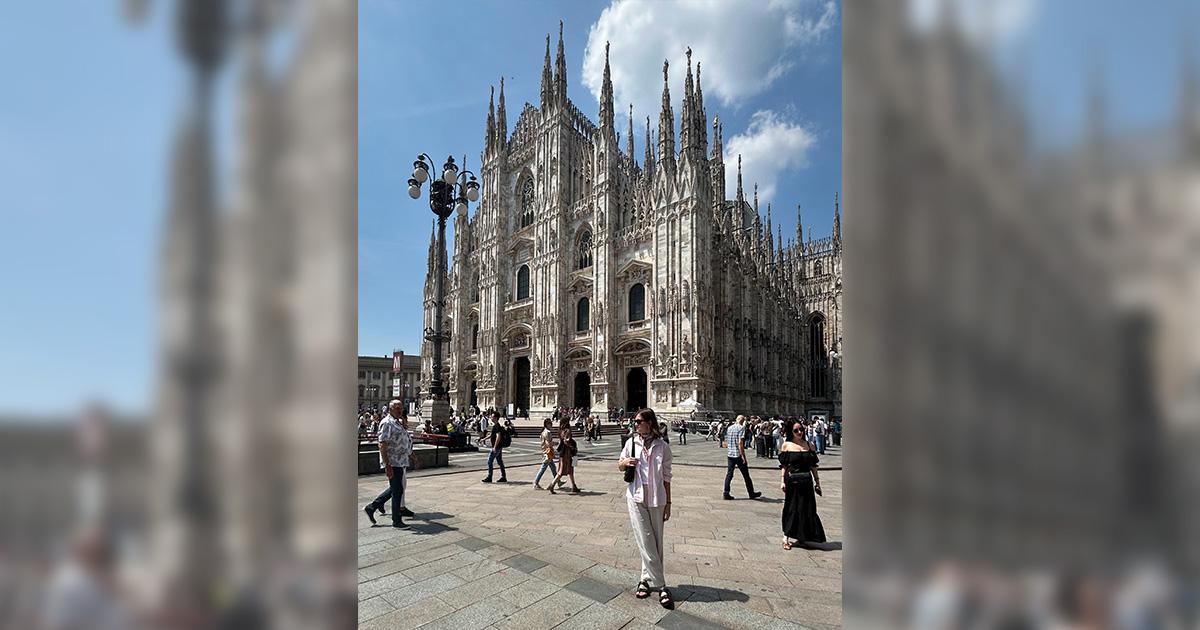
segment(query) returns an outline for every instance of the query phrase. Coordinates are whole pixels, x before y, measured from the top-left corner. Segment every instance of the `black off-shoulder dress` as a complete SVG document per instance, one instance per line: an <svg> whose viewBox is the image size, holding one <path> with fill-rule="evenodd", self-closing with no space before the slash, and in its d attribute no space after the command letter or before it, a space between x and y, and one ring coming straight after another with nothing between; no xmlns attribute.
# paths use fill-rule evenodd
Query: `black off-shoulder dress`
<svg viewBox="0 0 1200 630"><path fill-rule="evenodd" d="M811 451L782 451L778 456L780 468L785 469L786 494L782 515L782 528L785 535L790 538L802 542L827 542L824 530L816 511L816 500L811 472L820 463L817 454Z"/></svg>

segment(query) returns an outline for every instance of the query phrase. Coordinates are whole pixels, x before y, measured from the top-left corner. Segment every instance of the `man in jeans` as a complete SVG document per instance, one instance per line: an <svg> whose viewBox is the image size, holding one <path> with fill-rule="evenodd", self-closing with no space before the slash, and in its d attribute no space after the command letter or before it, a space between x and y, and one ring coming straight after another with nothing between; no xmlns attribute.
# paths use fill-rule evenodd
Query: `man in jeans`
<svg viewBox="0 0 1200 630"><path fill-rule="evenodd" d="M389 415L379 424L378 437L381 462L390 485L364 509L372 524L376 524L374 513L378 510L382 510L387 500L391 500L393 527L402 529L410 526L403 522L402 517L414 515L403 504L403 500L406 483L406 469L410 463L413 449L411 436L407 429L407 416L402 402L394 399L389 405Z"/></svg>
<svg viewBox="0 0 1200 630"><path fill-rule="evenodd" d="M494 464L498 463L501 475L498 481L502 483L507 482L505 468L502 456L502 440L507 429L500 424L500 411L492 410L491 415L492 425L490 437L490 443L491 449L488 460L488 476L481 481L485 483L492 483L493 477Z"/></svg>
<svg viewBox="0 0 1200 630"><path fill-rule="evenodd" d="M827 432L827 425L823 418L818 416L814 423L813 430L814 436L816 440L814 444L817 454L822 455L825 453L825 448Z"/></svg>
<svg viewBox="0 0 1200 630"><path fill-rule="evenodd" d="M761 492L755 492L749 473L744 453L745 447L744 435L746 419L744 415L739 415L734 423L726 429L725 440L727 447L727 473L724 486L723 498L727 500L733 499L730 493L730 485L733 478L733 473L735 466L740 469L750 498L755 499L761 496Z"/></svg>

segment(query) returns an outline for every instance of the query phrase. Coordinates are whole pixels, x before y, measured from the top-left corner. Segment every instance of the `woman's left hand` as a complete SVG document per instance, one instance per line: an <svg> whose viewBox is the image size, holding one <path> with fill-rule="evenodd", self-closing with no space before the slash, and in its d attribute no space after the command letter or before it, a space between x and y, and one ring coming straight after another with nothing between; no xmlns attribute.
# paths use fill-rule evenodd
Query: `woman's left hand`
<svg viewBox="0 0 1200 630"><path fill-rule="evenodd" d="M671 514L671 505L668 501L664 507L663 522L669 521Z"/></svg>

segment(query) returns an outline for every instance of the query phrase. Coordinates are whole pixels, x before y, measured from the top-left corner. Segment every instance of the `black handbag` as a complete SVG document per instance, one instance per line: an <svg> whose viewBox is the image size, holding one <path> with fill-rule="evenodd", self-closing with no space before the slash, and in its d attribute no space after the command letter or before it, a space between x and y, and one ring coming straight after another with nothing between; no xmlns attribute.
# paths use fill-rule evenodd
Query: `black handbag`
<svg viewBox="0 0 1200 630"><path fill-rule="evenodd" d="M626 483L633 483L636 477L636 464L632 466L627 466L624 470L624 479ZM634 453L636 449L636 442L634 437L630 437L631 445L631 457L635 456Z"/></svg>

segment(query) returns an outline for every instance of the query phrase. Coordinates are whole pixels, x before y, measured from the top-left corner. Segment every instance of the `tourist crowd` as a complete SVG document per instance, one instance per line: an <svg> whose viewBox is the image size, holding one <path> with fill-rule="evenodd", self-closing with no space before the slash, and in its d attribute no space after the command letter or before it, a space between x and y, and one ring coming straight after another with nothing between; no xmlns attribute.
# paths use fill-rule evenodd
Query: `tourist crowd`
<svg viewBox="0 0 1200 630"><path fill-rule="evenodd" d="M735 470L740 471L749 499L758 499L763 493L754 489L747 462L747 451L753 450L758 458L777 458L780 475L780 490L784 495L781 522L783 548L827 542L816 508L816 497L822 494L818 470L820 456L826 452L827 442L841 446L841 419L748 416L738 415L735 419L690 417L689 421L660 422L652 410L644 408L625 420L623 410L607 414L607 420L621 423L622 449L616 466L626 480L626 497L633 538L641 558L641 575L633 595L643 599L658 591L660 605L670 609L675 605L664 574L664 524L671 519L671 431L685 445L687 433L701 433L705 441L717 441L726 454L727 468L722 497L732 501L731 485ZM402 518L413 514L405 508L406 469L416 465L406 409L400 401L394 401L386 415L364 412L359 417L359 430L378 437L381 464L389 480L388 488L363 509L373 524L390 501L394 527L407 528ZM544 419L540 439L541 464L533 480L533 488L554 494L570 480L572 493L582 492L575 478L575 462L579 453L574 433L580 430L589 442L602 439L601 420L584 409L563 407ZM503 454L516 432L511 418L505 418L499 410L474 408L452 411L451 420L443 427L430 427L427 418L414 427L416 432L458 434L477 432L480 447L489 448L486 483L507 483ZM544 487L541 483L547 469L553 477Z"/></svg>

